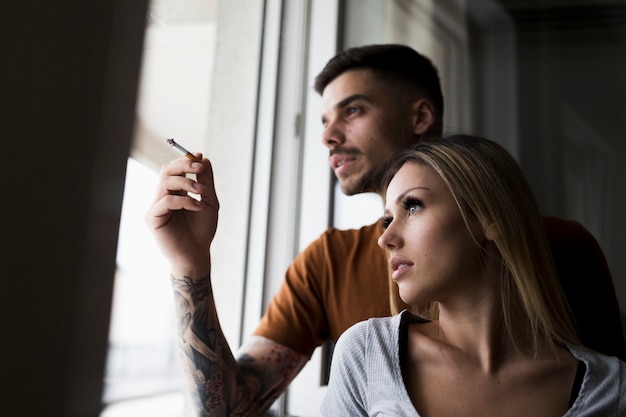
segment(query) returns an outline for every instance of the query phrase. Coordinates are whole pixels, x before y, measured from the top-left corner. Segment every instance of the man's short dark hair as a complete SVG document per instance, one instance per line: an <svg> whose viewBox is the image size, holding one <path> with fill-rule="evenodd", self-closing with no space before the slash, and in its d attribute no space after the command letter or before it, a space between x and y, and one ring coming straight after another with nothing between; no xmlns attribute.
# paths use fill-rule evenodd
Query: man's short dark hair
<svg viewBox="0 0 626 417"><path fill-rule="evenodd" d="M407 81L418 86L429 96L440 118L442 118L444 105L443 98L438 72L430 60L409 46L398 44L374 44L370 45L350 48L339 53L330 59L322 71L317 75L314 85L314 90L321 95L326 87L336 78L347 71L355 69L368 69L378 74L402 81Z"/></svg>

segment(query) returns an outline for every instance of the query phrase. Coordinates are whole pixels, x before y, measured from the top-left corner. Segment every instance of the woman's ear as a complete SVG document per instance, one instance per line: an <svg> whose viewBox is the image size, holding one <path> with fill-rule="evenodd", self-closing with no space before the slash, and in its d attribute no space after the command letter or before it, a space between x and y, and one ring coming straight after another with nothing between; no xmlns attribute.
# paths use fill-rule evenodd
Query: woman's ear
<svg viewBox="0 0 626 417"><path fill-rule="evenodd" d="M417 135L422 136L432 128L435 122L435 114L433 105L429 99L421 98L413 103L412 107L413 115L413 133Z"/></svg>
<svg viewBox="0 0 626 417"><path fill-rule="evenodd" d="M490 241L493 241L498 237L499 233L498 227L493 223L490 224L486 226L483 226L483 232L486 239Z"/></svg>

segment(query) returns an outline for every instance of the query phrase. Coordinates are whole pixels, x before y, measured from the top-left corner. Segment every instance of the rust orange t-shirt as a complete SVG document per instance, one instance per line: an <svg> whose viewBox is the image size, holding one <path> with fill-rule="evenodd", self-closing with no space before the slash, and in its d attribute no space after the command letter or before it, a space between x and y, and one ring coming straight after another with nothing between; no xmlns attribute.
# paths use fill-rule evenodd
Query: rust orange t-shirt
<svg viewBox="0 0 626 417"><path fill-rule="evenodd" d="M357 322L374 317L390 316L388 266L385 252L376 244L381 230L380 222L352 230L329 229L299 254L286 272L283 283L271 302L255 333L288 347L309 357L316 347L328 340L335 341L349 327ZM544 222L558 273L565 293L574 313L583 344L600 352L626 359L626 345L621 322L619 306L610 272L603 254L595 238L578 222L546 217Z"/></svg>

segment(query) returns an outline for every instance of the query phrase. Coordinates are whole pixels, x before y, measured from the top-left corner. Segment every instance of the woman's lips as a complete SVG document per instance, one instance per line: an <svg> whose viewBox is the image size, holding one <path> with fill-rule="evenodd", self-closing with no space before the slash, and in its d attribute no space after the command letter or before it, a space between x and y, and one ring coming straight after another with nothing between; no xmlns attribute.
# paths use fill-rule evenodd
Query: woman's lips
<svg viewBox="0 0 626 417"><path fill-rule="evenodd" d="M389 264L392 271L392 278L395 280L401 276L405 272L414 264L406 260L399 258L394 257L389 260Z"/></svg>

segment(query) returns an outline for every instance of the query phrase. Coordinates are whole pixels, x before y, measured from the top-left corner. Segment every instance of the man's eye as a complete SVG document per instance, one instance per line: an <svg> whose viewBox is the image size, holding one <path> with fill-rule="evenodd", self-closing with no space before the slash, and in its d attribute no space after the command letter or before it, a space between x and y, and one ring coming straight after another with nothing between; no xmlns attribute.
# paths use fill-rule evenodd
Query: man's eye
<svg viewBox="0 0 626 417"><path fill-rule="evenodd" d="M346 112L349 116L350 115L357 113L359 110L359 108L357 107L349 107L347 109L346 107Z"/></svg>

